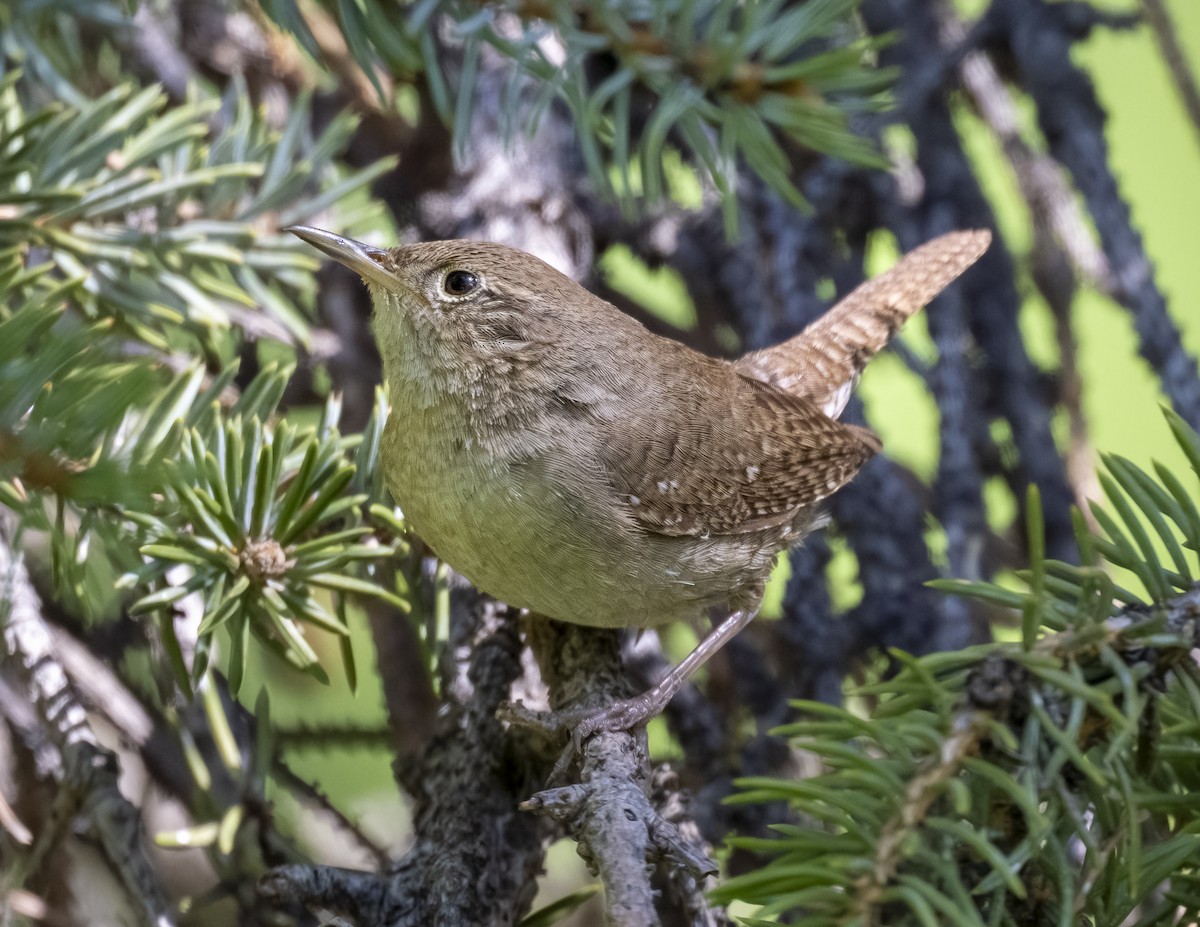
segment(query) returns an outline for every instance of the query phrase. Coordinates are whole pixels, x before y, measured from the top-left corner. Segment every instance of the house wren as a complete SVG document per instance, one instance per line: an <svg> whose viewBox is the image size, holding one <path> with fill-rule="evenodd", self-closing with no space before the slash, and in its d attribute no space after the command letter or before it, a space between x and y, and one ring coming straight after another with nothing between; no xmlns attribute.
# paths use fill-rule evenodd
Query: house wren
<svg viewBox="0 0 1200 927"><path fill-rule="evenodd" d="M754 616L777 554L804 536L817 520L818 504L847 482L881 446L873 432L836 421L862 368L908 318L975 262L991 241L987 230L949 233L911 252L886 274L865 283L793 339L731 362L709 357L656 334L532 255L499 244L448 240L382 250L317 228L294 227L291 232L360 274L371 292L373 323L392 403L381 455L387 485L411 526L440 556L482 590L508 603L560 620L597 627L647 627L693 617L712 605L726 608L728 616L652 691L584 719L574 734L630 728L658 712L694 670Z"/></svg>

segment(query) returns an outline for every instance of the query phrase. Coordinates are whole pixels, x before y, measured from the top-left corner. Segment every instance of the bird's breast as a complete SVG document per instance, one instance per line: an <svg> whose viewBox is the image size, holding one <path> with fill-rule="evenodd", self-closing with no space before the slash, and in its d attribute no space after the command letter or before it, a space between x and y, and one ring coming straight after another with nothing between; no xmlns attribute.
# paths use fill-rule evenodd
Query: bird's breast
<svg viewBox="0 0 1200 927"><path fill-rule="evenodd" d="M651 626L693 617L709 606L725 603L747 578L768 571L778 546L752 537L699 539L658 535L641 530L620 506L596 460L578 438L555 429L524 429L508 421L502 435L489 435L487 416L469 422L470 405L406 403L403 391L393 390L393 408L385 433L382 452L386 483L411 527L444 560L483 591L509 604L573 623L602 627Z"/></svg>

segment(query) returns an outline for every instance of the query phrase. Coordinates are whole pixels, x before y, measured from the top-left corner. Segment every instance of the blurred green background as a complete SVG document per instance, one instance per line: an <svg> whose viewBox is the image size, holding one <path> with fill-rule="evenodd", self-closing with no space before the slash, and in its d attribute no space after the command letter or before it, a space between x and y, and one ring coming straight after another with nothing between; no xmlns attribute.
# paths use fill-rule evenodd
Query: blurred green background
<svg viewBox="0 0 1200 927"><path fill-rule="evenodd" d="M1141 29L1131 32L1100 31L1077 49L1077 58L1093 75L1102 104L1109 113L1108 134L1114 168L1191 354L1200 354L1200 255L1193 226L1200 209L1200 139L1187 120L1150 31ZM1084 291L1073 306L1086 413L1095 449L1119 452L1145 467L1154 459L1178 468L1184 461L1157 409L1163 398L1139 357L1131 321L1117 305L1097 294ZM389 768L391 755L381 737L376 748L326 754L304 747L289 750L287 758L298 775L316 780L338 806L360 821L365 831L397 854L406 848L407 822ZM884 355L869 368L861 387L870 423L882 435L888 453L926 479L934 474L937 456L937 411L916 379L894 356ZM329 724L383 729L382 695L371 673L362 671L357 696L335 672L331 687L322 687L293 672L277 672L259 662L248 674L241 695L250 706L264 681L270 690L273 719L281 729ZM1010 173L986 129L964 112L959 123L991 198L1004 239L1020 260L1031 245L1030 226ZM649 273L625 253L606 254L601 265L612 284L676 323L686 325L691 313L682 286L667 273ZM1024 307L1022 322L1031 354L1040 363L1053 367L1058 356L1049 311L1031 294ZM561 844L552 855L540 903L550 901L586 877L570 846ZM1168 4L1193 67L1200 69L1200 4L1195 0L1171 0ZM997 529L1011 524L1016 505L1004 489L989 495L990 516ZM886 268L897 256L894 243L882 236L873 245L871 272ZM903 336L918 354L931 359L931 346L920 323L909 325ZM833 570L847 581L837 600L844 605L854 602L853 565L841 559ZM356 627L356 649L361 659L370 656L370 638L360 615ZM338 839L336 834L310 834L313 847L327 858ZM333 642L326 642L322 662L332 670L340 665ZM670 647L683 646L691 632L681 628ZM290 801L280 793L278 811L288 819ZM368 864L348 850L344 864ZM1109 10L1131 10L1136 4L1106 4ZM653 732L657 744L667 747L661 729ZM979 2L959 4L976 12Z"/></svg>

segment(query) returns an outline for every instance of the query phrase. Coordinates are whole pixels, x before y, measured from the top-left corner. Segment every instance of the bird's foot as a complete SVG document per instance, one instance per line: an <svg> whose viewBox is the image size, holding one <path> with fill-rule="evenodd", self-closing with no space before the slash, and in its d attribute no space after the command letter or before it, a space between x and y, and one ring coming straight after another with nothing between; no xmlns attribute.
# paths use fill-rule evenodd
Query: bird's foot
<svg viewBox="0 0 1200 927"><path fill-rule="evenodd" d="M576 754L581 754L586 740L595 734L607 732L612 733L627 731L631 732L643 726L652 718L661 712L669 699L661 699L655 688L640 695L615 701L601 709L582 714L570 728L571 747Z"/></svg>
<svg viewBox="0 0 1200 927"><path fill-rule="evenodd" d="M632 732L643 726L664 708L671 697L656 687L640 695L615 701L600 709L579 708L554 711L540 711L529 708L519 701L503 704L496 714L501 720L538 730L551 738L570 732L568 742L558 759L549 778L549 784L561 782L575 757L582 757L587 740L597 734L607 733Z"/></svg>

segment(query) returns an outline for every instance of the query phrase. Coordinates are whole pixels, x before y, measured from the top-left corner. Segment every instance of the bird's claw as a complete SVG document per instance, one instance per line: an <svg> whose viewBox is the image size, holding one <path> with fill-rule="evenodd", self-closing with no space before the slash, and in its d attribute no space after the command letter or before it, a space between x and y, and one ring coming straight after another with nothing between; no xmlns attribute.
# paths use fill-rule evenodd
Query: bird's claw
<svg viewBox="0 0 1200 927"><path fill-rule="evenodd" d="M571 727L569 742L556 763L550 777L550 783L561 782L573 758L583 756L585 744L588 739L598 733L616 733L624 731L631 732L642 726L657 713L658 707L647 694L627 699L618 700L601 709L583 716Z"/></svg>
<svg viewBox="0 0 1200 927"><path fill-rule="evenodd" d="M549 785L562 781L573 759L584 755L585 742L595 734L637 730L658 713L662 706L654 699L653 691L631 698L618 700L598 710L587 711L582 709L547 712L528 709L521 702L506 703L498 709L497 715L501 720L539 730L550 736L564 730L569 731L568 743L560 755L549 778Z"/></svg>
<svg viewBox="0 0 1200 927"><path fill-rule="evenodd" d="M618 700L597 711L583 717L571 730L571 741L576 753L582 753L584 742L594 734L603 732L614 733L624 731L632 731L642 726L657 713L650 699L643 695L627 699Z"/></svg>

